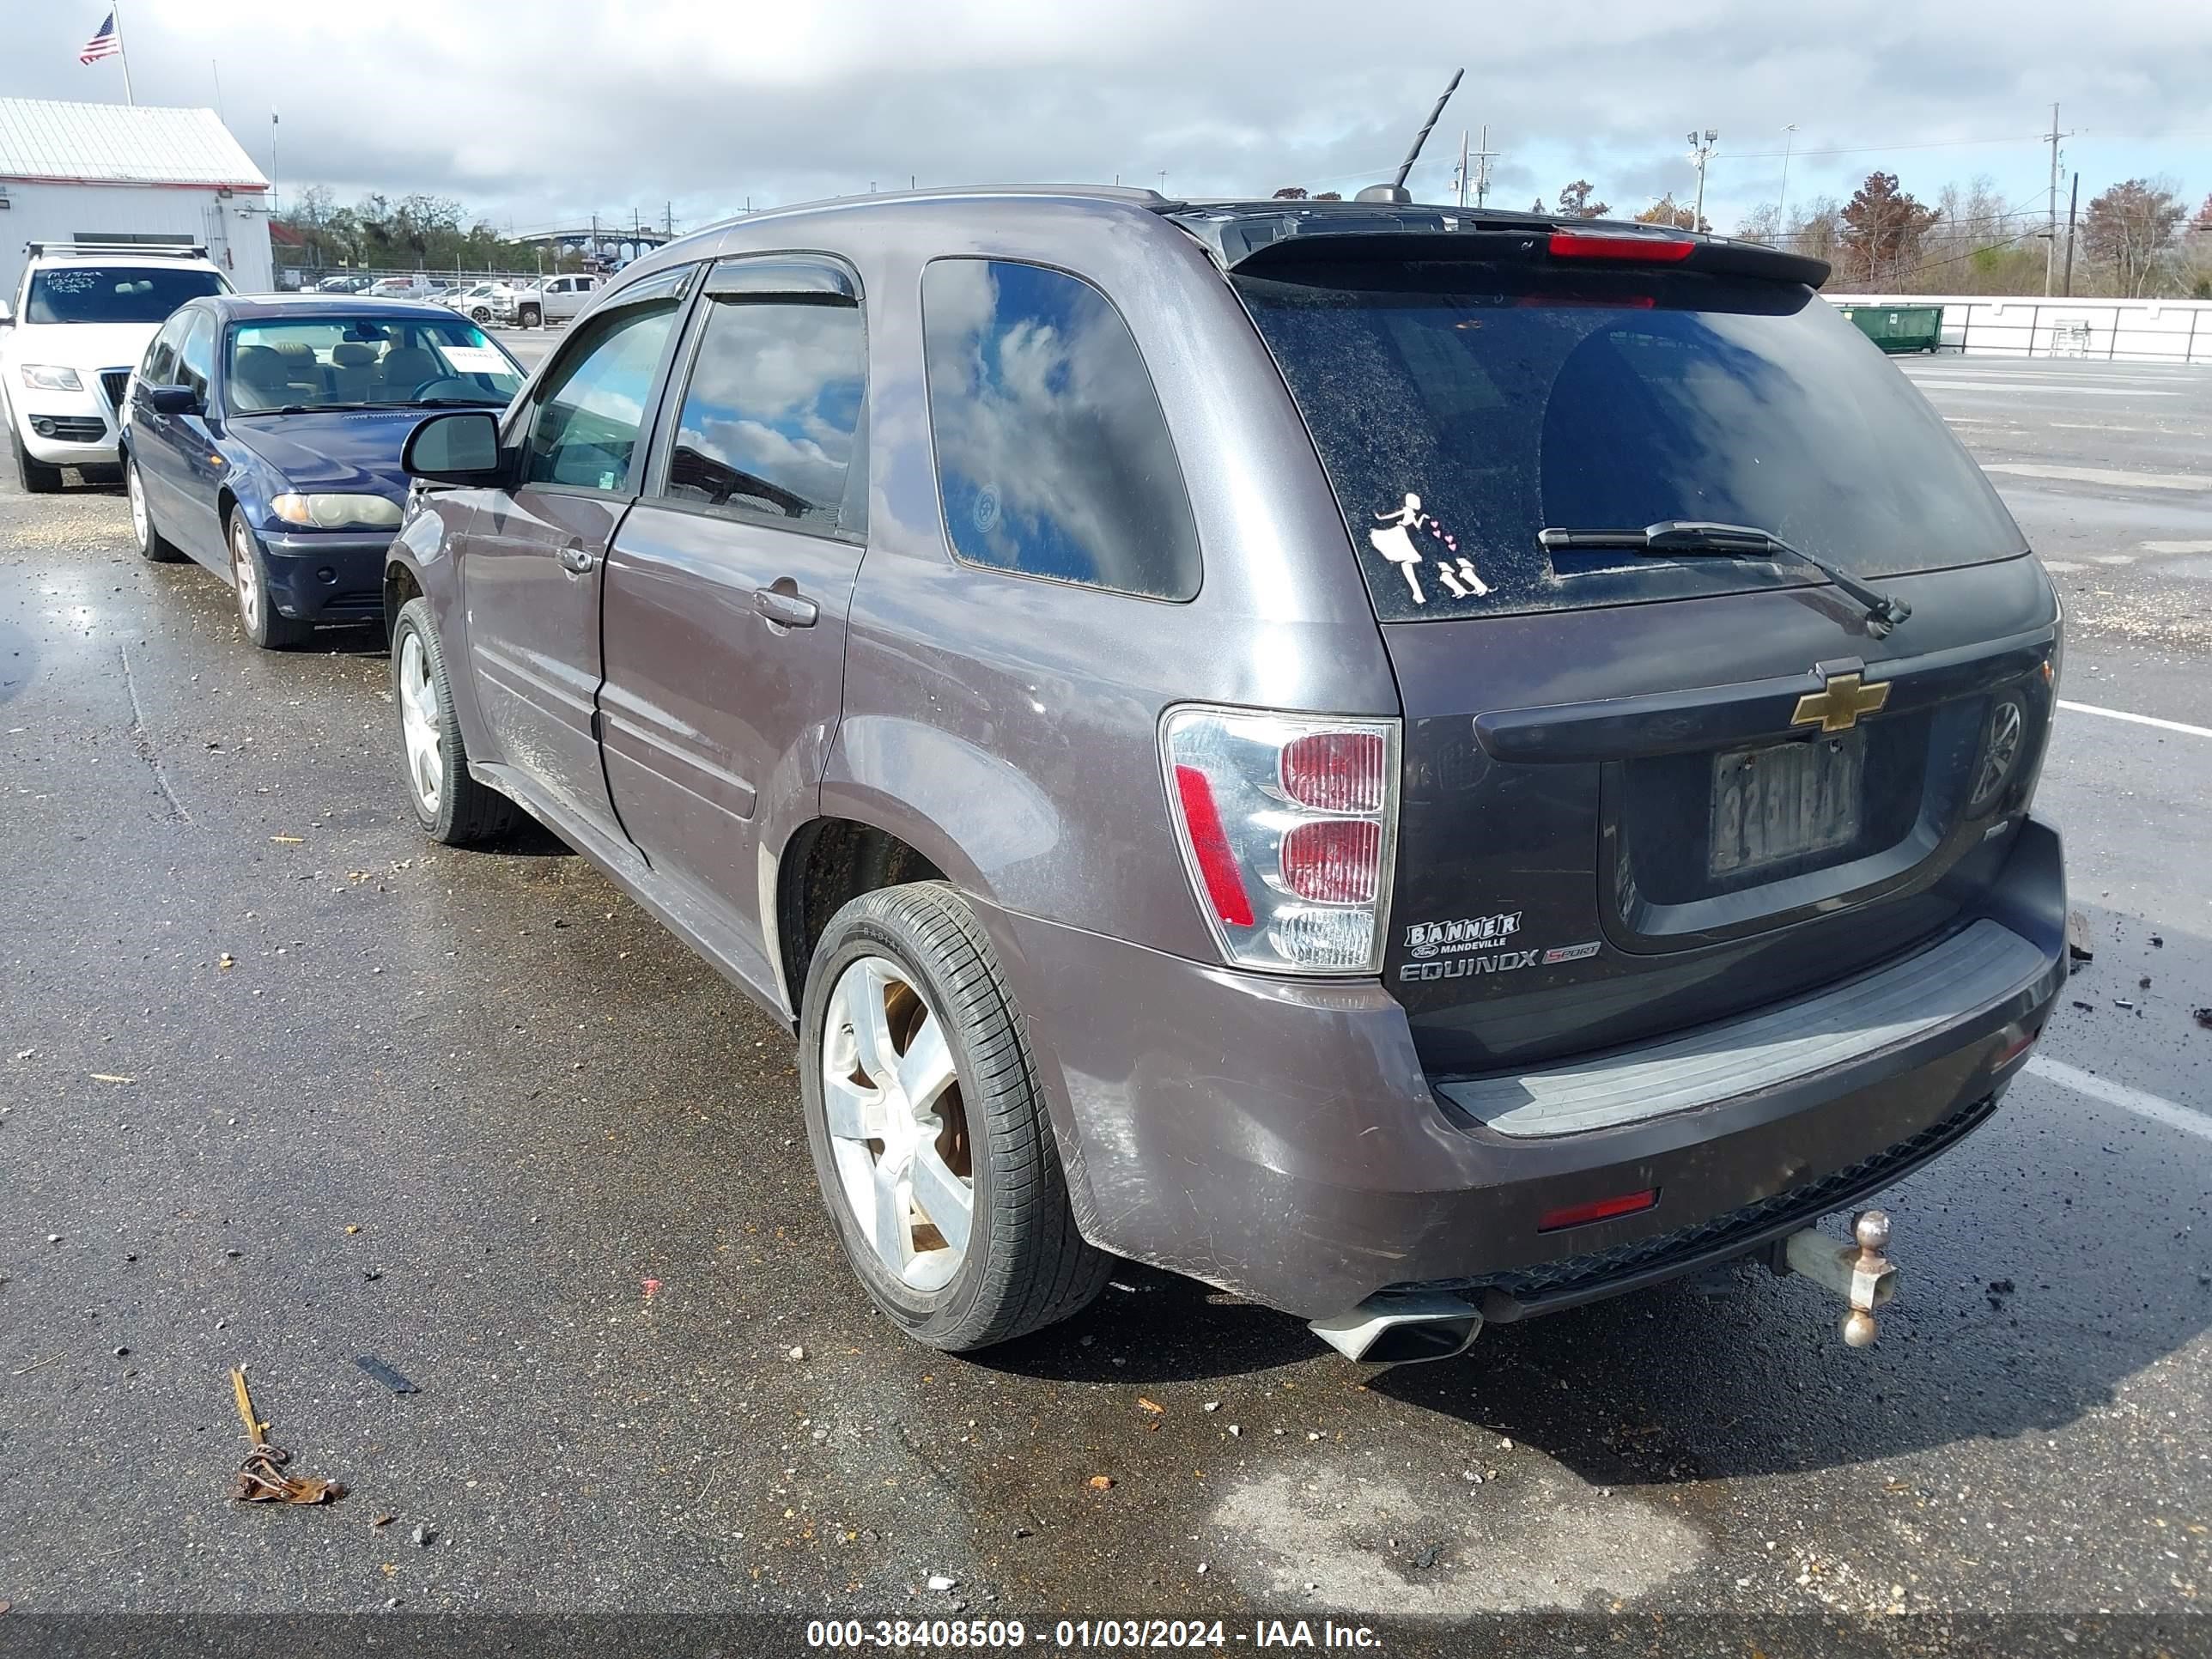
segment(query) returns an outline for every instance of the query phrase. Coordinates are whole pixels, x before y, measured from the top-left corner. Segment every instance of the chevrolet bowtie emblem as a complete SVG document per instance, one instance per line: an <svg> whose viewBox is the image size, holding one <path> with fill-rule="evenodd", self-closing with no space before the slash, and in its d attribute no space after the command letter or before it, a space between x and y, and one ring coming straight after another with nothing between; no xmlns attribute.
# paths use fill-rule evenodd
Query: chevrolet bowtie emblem
<svg viewBox="0 0 2212 1659"><path fill-rule="evenodd" d="M1860 716L1875 713L1883 708L1891 689L1891 682L1865 684L1860 672L1854 671L1828 675L1823 691L1802 696L1792 715L1792 725L1818 725L1824 732L1836 732L1853 728Z"/></svg>

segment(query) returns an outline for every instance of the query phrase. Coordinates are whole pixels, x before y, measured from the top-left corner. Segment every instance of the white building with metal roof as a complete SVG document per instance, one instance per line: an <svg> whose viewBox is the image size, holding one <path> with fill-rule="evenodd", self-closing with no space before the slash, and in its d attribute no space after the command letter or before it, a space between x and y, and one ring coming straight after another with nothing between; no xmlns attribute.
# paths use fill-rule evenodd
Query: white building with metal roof
<svg viewBox="0 0 2212 1659"><path fill-rule="evenodd" d="M31 241L90 241L153 245L203 245L240 292L266 291L274 287L269 234L270 185L213 110L0 98L0 295L13 295Z"/></svg>

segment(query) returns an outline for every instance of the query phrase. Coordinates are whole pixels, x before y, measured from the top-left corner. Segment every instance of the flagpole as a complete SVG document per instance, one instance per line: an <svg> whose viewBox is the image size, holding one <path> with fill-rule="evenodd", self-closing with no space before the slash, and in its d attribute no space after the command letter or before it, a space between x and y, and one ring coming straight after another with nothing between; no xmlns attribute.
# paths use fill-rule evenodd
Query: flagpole
<svg viewBox="0 0 2212 1659"><path fill-rule="evenodd" d="M119 55L125 80L127 102L135 107L135 94L132 88L128 60L128 49L120 19L120 0L116 0L112 9L111 17L116 33Z"/></svg>

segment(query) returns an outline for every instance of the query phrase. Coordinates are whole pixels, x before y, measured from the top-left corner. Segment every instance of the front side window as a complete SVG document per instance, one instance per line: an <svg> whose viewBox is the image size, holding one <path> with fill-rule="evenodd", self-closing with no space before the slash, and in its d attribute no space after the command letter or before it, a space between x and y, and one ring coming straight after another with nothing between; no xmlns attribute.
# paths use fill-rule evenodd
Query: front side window
<svg viewBox="0 0 2212 1659"><path fill-rule="evenodd" d="M172 316L150 343L141 366L141 380L149 385L173 385L179 347L189 320L189 316Z"/></svg>
<svg viewBox="0 0 2212 1659"><path fill-rule="evenodd" d="M189 300L228 292L223 278L214 270L129 265L105 267L72 266L37 270L30 275L23 321L34 325L160 323Z"/></svg>
<svg viewBox="0 0 2212 1659"><path fill-rule="evenodd" d="M1050 269L1010 262L949 258L929 264L923 276L923 305L930 416L945 526L961 559L1024 574L1158 599L1189 599L1200 587L1200 555L1185 485L1155 390L1127 326L1104 295L1085 281Z"/></svg>
<svg viewBox="0 0 2212 1659"><path fill-rule="evenodd" d="M339 317L241 323L231 329L228 345L228 400L234 412L246 414L294 409L479 406L502 407L511 401L524 376L514 360L465 318L427 321Z"/></svg>
<svg viewBox="0 0 2212 1659"><path fill-rule="evenodd" d="M180 349L177 380L203 399L206 396L208 383L212 368L214 326L212 315L205 311L194 312Z"/></svg>
<svg viewBox="0 0 2212 1659"><path fill-rule="evenodd" d="M712 295L680 412L665 491L669 499L768 516L822 530L839 528L860 415L865 379L865 344L860 312L851 302L736 295Z"/></svg>
<svg viewBox="0 0 2212 1659"><path fill-rule="evenodd" d="M527 447L525 481L612 492L624 489L646 416L647 402L678 304L673 297L623 308L599 318L545 384Z"/></svg>

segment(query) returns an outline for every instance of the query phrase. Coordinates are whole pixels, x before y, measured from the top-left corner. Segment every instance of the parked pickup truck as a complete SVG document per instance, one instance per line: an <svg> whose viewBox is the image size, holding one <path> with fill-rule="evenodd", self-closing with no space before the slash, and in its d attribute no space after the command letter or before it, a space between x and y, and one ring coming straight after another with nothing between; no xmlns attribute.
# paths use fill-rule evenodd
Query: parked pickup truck
<svg viewBox="0 0 2212 1659"><path fill-rule="evenodd" d="M571 321L588 305L604 279L597 275L580 274L551 277L539 284L518 289L514 296L514 322L526 328Z"/></svg>

